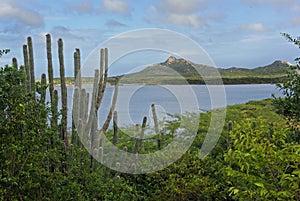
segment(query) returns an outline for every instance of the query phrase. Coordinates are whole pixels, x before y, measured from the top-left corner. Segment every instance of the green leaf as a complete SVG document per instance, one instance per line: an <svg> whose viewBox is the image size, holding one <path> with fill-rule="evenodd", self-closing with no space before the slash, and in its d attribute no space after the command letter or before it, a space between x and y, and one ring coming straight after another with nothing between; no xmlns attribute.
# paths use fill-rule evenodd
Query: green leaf
<svg viewBox="0 0 300 201"><path fill-rule="evenodd" d="M237 194L239 191L239 189L234 189L233 192L235 194Z"/></svg>
<svg viewBox="0 0 300 201"><path fill-rule="evenodd" d="M264 185L261 183L258 182L254 183L254 184L259 187L264 188Z"/></svg>

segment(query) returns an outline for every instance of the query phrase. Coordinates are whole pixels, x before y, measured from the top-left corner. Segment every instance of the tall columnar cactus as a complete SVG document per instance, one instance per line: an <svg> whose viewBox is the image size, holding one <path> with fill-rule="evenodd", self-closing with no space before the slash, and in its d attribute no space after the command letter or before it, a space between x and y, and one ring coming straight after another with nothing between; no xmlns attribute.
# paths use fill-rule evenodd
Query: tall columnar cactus
<svg viewBox="0 0 300 201"><path fill-rule="evenodd" d="M81 78L81 74L80 70L81 66L80 49L76 48L74 54L74 73L75 83L75 87L79 87L80 88L82 87Z"/></svg>
<svg viewBox="0 0 300 201"><path fill-rule="evenodd" d="M68 146L67 124L67 90L65 76L64 60L63 53L63 42L61 38L59 39L58 40L58 52L59 60L60 72L61 90L62 109L61 129L62 133L62 137L64 141L65 146Z"/></svg>
<svg viewBox="0 0 300 201"><path fill-rule="evenodd" d="M115 85L113 97L111 105L110 110L106 119L105 123L104 123L102 128L105 132L107 130L111 121L113 113L115 109L116 101L117 103L118 89L118 78Z"/></svg>
<svg viewBox="0 0 300 201"><path fill-rule="evenodd" d="M17 60L14 56L14 58L12 58L12 67L16 69L18 69L18 65Z"/></svg>
<svg viewBox="0 0 300 201"><path fill-rule="evenodd" d="M118 116L117 111L114 111L113 116L113 129L114 133L113 135L113 139L112 143L115 144L117 143L118 133Z"/></svg>
<svg viewBox="0 0 300 201"><path fill-rule="evenodd" d="M89 97L89 93L86 92L86 89L81 89L80 92L80 99L79 97L80 102L79 113L78 118L85 124L87 123L88 115L88 109Z"/></svg>
<svg viewBox="0 0 300 201"><path fill-rule="evenodd" d="M95 110L98 111L99 108L103 98L104 94L104 92L106 88L108 73L108 49L106 48L100 50L100 79L98 88L98 92L96 106Z"/></svg>
<svg viewBox="0 0 300 201"><path fill-rule="evenodd" d="M91 101L90 108L86 108L89 104L89 95L85 89L80 89L77 82L75 87L80 90L75 90L73 98L78 100L74 100L73 114L73 120L76 126L77 123L77 132L85 144L89 148L91 152L95 153L103 158L103 152L102 141L102 137L105 133L108 128L114 113L117 98L118 90L118 82L116 82L115 88L112 101L110 110L104 123L102 127L98 130L98 111L102 101L106 87L107 82L108 70L108 52L107 48L105 49L101 49L100 54L100 69L95 70L93 86L93 91L91 95ZM79 62L78 61L79 51L77 50L74 54L74 62L75 76L80 74L80 67L78 67ZM94 160L95 159L91 158L91 163L90 167L93 168L94 166ZM77 105L80 107L75 107Z"/></svg>
<svg viewBox="0 0 300 201"><path fill-rule="evenodd" d="M53 108L53 112L52 116L53 122L54 125L58 125L58 115L59 117L58 108L58 99L59 99L58 95L58 91L55 89L54 88L53 97L53 102L51 104Z"/></svg>
<svg viewBox="0 0 300 201"><path fill-rule="evenodd" d="M120 169L117 170L119 171L115 174L115 178L119 177L121 175L121 171L124 172L128 170L128 164L126 162L128 151L128 149L125 145L123 148L123 152L121 157L121 161L119 162L120 164Z"/></svg>
<svg viewBox="0 0 300 201"><path fill-rule="evenodd" d="M79 109L78 109L80 105L80 90L79 88L75 88L74 93L73 103L72 114L72 136L71 143L73 144L77 144L78 138L77 139L78 134L77 131L76 126L78 126L79 122L78 123L79 117Z"/></svg>
<svg viewBox="0 0 300 201"><path fill-rule="evenodd" d="M140 137L139 135L136 139L134 148L133 153L136 153L134 154L138 153L138 149L141 147L143 138L144 138L144 134L146 126L147 121L147 117L145 116L143 119L141 130Z"/></svg>
<svg viewBox="0 0 300 201"><path fill-rule="evenodd" d="M162 147L163 140L162 137L164 136L160 135L158 120L156 112L155 104L151 104L152 114L153 115L154 127L155 132L158 137L158 141L157 139L158 145L158 146L159 151Z"/></svg>
<svg viewBox="0 0 300 201"><path fill-rule="evenodd" d="M46 87L47 83L46 79L46 75L44 72L41 76L41 103L44 103L46 98Z"/></svg>
<svg viewBox="0 0 300 201"><path fill-rule="evenodd" d="M26 84L26 89L28 92L31 91L31 80L30 71L29 62L28 49L27 45L24 44L23 47L23 56L24 60L25 74L26 82L25 80Z"/></svg>
<svg viewBox="0 0 300 201"><path fill-rule="evenodd" d="M115 146L117 144L118 134L118 119L117 112L116 110L113 114L113 137L112 142ZM110 151L108 159L109 160L108 165L109 167L106 167L104 178L104 180L105 182L108 178L110 172L110 168L108 168L112 165L112 158L114 158L114 157ZM119 166L120 169L120 162L117 162Z"/></svg>
<svg viewBox="0 0 300 201"><path fill-rule="evenodd" d="M47 54L48 70L49 87L50 100L52 104L53 100L54 86L53 80L54 76L53 75L53 68L52 57L51 40L51 36L50 34L46 34L46 50Z"/></svg>
<svg viewBox="0 0 300 201"><path fill-rule="evenodd" d="M33 91L35 91L35 78L34 63L34 59L33 50L32 39L31 37L27 37L28 54L29 58L29 63L30 73L31 89Z"/></svg>
<svg viewBox="0 0 300 201"><path fill-rule="evenodd" d="M76 47L74 54L74 74L75 86L74 97L72 113L72 138L71 143L74 144L79 144L78 133L76 128L76 124L78 127L79 114L80 98L80 90L82 86L81 80L80 63L80 50L77 48Z"/></svg>
<svg viewBox="0 0 300 201"><path fill-rule="evenodd" d="M97 88L99 80L99 70L97 69L96 68L94 78L94 82L91 102L91 106L90 110L88 123L87 126L87 130L91 131L89 133L91 141L91 146L92 150L94 148L95 132L97 128L97 125L94 124L98 122L93 120L97 119L97 116L95 110L95 106L97 98L98 88Z"/></svg>
<svg viewBox="0 0 300 201"><path fill-rule="evenodd" d="M87 137L90 138L90 149L93 151L95 147L96 136L96 132L98 125L98 121L95 109L96 105L98 91L99 75L99 71L100 70L96 69L94 74L94 78L93 89L91 100L91 105L90 110L89 117L85 131L87 131ZM93 156L91 156L91 162L90 167L93 168Z"/></svg>
<svg viewBox="0 0 300 201"><path fill-rule="evenodd" d="M100 64L100 70L96 69L94 77L93 90L91 98L91 103L89 111L89 115L88 119L84 118L87 117L81 115L87 113L86 106L82 105L83 104L89 105L84 100L84 93L81 92L79 97L80 101L79 114L81 114L77 117L81 120L82 126L82 131L86 132L87 135L90 136L91 142L91 148L93 148L93 141L95 138L95 131L98 126L96 121L93 120L98 118L97 114L101 103L104 93L106 86L107 81L108 63L108 55L107 57L108 49L101 49ZM114 111L118 92L118 86L115 87L114 95L111 108L106 120L102 128L103 132L106 131L112 118L112 115ZM78 53L76 50L75 57L76 57ZM79 134L83 134L80 131ZM77 69L77 67L74 68ZM84 112L81 111L84 110ZM79 73L80 75L80 70Z"/></svg>
<svg viewBox="0 0 300 201"><path fill-rule="evenodd" d="M233 122L230 120L228 123L228 132L232 131L233 127Z"/></svg>
<svg viewBox="0 0 300 201"><path fill-rule="evenodd" d="M102 101L107 84L108 76L108 49L106 48L100 50L100 70L95 70L94 85L94 89L91 98L92 105L89 109L89 94L82 88L80 68L80 50L75 48L74 57L74 77L76 81L74 95L75 100L72 111L74 117L74 121L77 125L77 131L74 126L74 130L80 135L84 133L88 134L87 140L90 141L92 150L103 159L103 153L102 138L108 128L112 118L114 119L113 126L114 129L113 144L117 143L118 130L117 123L117 112L114 111L118 92L118 79L116 82L112 103L109 113L101 129L98 129L98 110ZM57 40L58 46L59 67L60 73L61 93L62 113L62 117L59 125L58 98L58 92L54 88L54 79L52 61L51 38L51 34L46 34L46 47L48 66L49 90L52 112L51 127L55 130L60 127L61 131L61 137L63 140L66 148L68 145L67 122L67 88L66 83L63 50L63 43L62 39ZM24 63L24 71L26 79L26 87L27 91L36 92L35 84L34 61L32 40L30 36L27 39L27 45L23 45ZM41 79L41 102L44 102L46 98L46 86L47 82L46 78L46 74L42 74ZM80 144L78 138L74 138L72 137L72 143L79 145ZM145 117L142 127L141 139L143 135L146 123ZM13 58L13 66L18 69L17 60ZM118 163L119 168L126 167L123 163L124 161ZM50 138L50 146L54 146L54 138ZM51 172L54 172L54 167L50 165ZM62 163L62 167L65 171L66 167ZM68 153L63 153L66 158ZM140 145L141 141L137 143Z"/></svg>
<svg viewBox="0 0 300 201"><path fill-rule="evenodd" d="M229 132L226 140L227 146L227 150L229 150L231 146L230 133L232 132L233 128L233 121L230 120L228 123L228 132Z"/></svg>

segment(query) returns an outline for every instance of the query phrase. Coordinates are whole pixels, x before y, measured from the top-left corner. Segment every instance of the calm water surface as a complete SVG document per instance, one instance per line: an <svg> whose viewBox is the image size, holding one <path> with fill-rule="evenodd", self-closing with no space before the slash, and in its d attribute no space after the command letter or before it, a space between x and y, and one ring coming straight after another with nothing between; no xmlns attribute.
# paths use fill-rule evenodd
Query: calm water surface
<svg viewBox="0 0 300 201"><path fill-rule="evenodd" d="M118 112L120 125L125 125L141 123L143 117L146 116L151 117L151 104L153 103L157 105L157 112L160 119L161 119L169 115L166 114L181 114L187 112L199 112L209 110L213 108L221 107L222 104L212 106L210 95L206 86L204 85L194 85L190 86L174 85L159 86L157 85L146 85L142 86L134 85L128 85L124 86L120 86L118 100L116 105L116 109ZM275 85L267 84L253 84L251 85L224 85L226 98L224 100L226 105L245 103L250 100L260 100L268 98L271 98L272 94L279 97L281 94ZM114 87L108 85L99 113L99 122L102 124L109 110ZM68 97L69 117L68 122L71 123L71 117L72 99L74 87L72 86L68 86ZM221 92L220 94L214 94L213 98L220 99L224 99ZM92 86L84 86L90 94L92 91ZM57 88L60 94L59 86Z"/></svg>

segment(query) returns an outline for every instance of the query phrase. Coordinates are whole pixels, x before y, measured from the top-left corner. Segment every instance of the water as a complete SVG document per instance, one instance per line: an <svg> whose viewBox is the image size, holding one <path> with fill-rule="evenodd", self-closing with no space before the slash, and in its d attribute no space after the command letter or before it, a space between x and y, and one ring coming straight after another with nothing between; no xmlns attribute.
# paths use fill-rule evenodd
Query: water
<svg viewBox="0 0 300 201"><path fill-rule="evenodd" d="M186 85L164 85L166 86L148 85L141 86L135 85L127 85L119 87L119 94L116 106L119 118L119 125L140 124L144 116L151 117L151 103L155 104L159 119L167 118L169 114L182 114L186 112L199 112L225 106L222 104L229 105L245 103L251 100L260 100L268 98L271 98L272 94L279 97L281 94L275 85L267 84L252 84L250 85L224 85L226 97L222 97L222 93L213 95L214 100L211 99L207 86L203 85L194 85L190 86ZM99 121L100 125L104 122L110 107L114 88L108 85L99 112ZM70 126L71 118L71 114L73 90L74 86L68 86L68 123ZM84 86L90 94L92 91L92 86ZM56 88L60 95L60 90L57 86ZM212 104L212 101L217 101L216 104ZM218 100L222 101L218 104ZM226 100L224 102L220 99Z"/></svg>

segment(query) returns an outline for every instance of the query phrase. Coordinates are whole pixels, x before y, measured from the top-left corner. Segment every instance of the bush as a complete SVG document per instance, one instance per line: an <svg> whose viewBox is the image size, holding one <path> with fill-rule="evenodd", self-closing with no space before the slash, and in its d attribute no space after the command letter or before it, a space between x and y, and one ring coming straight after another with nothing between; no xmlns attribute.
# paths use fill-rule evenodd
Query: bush
<svg viewBox="0 0 300 201"><path fill-rule="evenodd" d="M224 176L229 185L229 191L231 196L239 200L300 200L300 195L299 185L300 177L299 165L300 153L300 144L291 144L286 141L288 132L288 128L275 129L273 124L269 124L262 121L255 122L246 120L237 125L230 136L232 142L233 142L232 146L224 156L226 164L228 165L223 168Z"/></svg>

